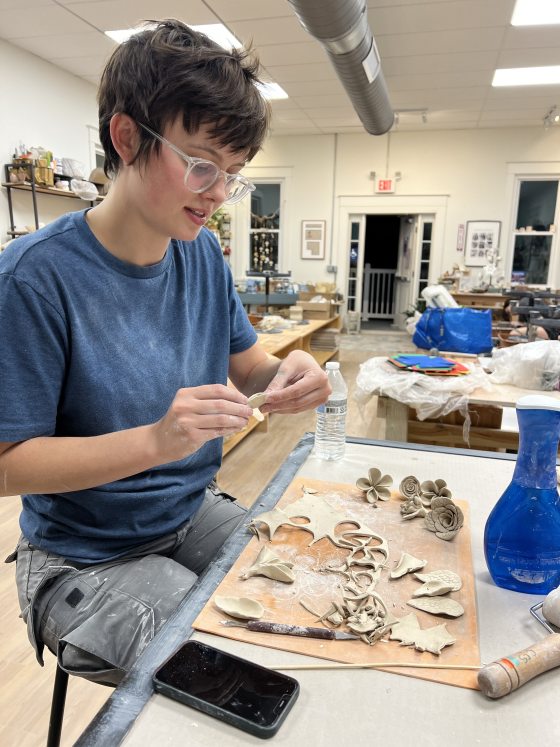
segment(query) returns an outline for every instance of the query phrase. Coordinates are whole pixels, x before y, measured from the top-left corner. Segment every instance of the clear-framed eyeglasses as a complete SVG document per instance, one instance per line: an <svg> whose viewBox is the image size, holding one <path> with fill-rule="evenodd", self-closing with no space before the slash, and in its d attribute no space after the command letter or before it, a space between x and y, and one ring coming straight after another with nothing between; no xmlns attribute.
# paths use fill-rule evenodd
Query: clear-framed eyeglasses
<svg viewBox="0 0 560 747"><path fill-rule="evenodd" d="M221 169L211 161L187 155L165 138L141 122L137 122L139 126L157 140L171 149L184 161L187 167L185 173L184 180L185 184L190 191L199 194L209 190L221 176L223 176L226 196L225 204L233 204L238 202L255 189L255 185L242 175L237 173L231 174Z"/></svg>

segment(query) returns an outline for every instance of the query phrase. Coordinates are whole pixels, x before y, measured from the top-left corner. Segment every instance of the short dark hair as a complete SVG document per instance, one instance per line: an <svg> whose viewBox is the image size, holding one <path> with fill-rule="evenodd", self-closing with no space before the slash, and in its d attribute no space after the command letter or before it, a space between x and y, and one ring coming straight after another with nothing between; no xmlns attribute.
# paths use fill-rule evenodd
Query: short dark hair
<svg viewBox="0 0 560 747"><path fill-rule="evenodd" d="M124 113L158 132L181 115L186 132L194 133L203 125L209 126L209 134L218 144L246 154L248 161L258 152L268 131L270 116L270 107L257 88L260 64L251 50L225 50L205 35L174 19L146 22L149 26L132 36L114 50L103 72L98 92L100 139L105 152L105 173L109 176L118 173L120 160L111 140L109 125L113 114ZM152 150L159 150L160 144L141 129L140 145L136 158L144 162Z"/></svg>

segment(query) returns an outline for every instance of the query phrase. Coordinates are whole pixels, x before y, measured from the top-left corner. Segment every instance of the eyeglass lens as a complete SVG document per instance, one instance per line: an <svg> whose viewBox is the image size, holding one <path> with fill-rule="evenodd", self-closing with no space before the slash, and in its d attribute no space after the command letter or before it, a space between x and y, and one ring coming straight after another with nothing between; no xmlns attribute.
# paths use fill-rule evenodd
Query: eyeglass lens
<svg viewBox="0 0 560 747"><path fill-rule="evenodd" d="M219 177L221 173L220 169L214 164L210 162L204 161L194 163L187 173L185 181L187 187L192 191L196 193L200 193L210 189ZM228 201L241 199L248 190L247 186L238 180L234 174L231 179L226 178L225 183L225 190Z"/></svg>

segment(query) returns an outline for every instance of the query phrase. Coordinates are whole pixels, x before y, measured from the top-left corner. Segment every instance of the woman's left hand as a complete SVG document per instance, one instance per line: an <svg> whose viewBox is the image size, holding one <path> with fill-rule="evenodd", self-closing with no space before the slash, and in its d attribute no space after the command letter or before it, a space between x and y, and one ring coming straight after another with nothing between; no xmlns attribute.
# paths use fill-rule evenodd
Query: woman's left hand
<svg viewBox="0 0 560 747"><path fill-rule="evenodd" d="M303 351L292 351L281 363L276 374L270 382L266 390L267 399L265 404L260 407L262 413L276 412L289 413L297 413L316 408L327 400L331 392L331 388L326 374L311 355Z"/></svg>

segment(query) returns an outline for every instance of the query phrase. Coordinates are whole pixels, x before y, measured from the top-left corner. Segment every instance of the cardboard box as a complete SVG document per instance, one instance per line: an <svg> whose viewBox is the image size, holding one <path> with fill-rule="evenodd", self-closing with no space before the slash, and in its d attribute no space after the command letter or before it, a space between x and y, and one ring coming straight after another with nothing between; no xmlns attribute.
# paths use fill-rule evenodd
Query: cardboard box
<svg viewBox="0 0 560 747"><path fill-rule="evenodd" d="M335 307L330 301L326 302L319 302L315 303L309 302L301 301L297 303L303 310L303 319L330 319L336 315L338 307Z"/></svg>

